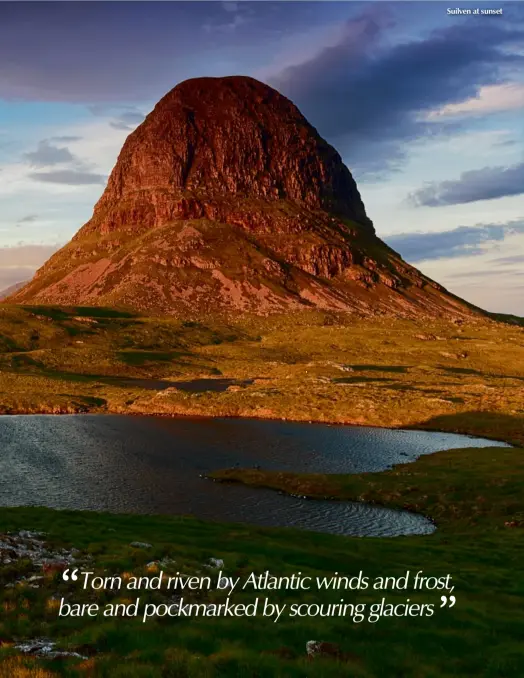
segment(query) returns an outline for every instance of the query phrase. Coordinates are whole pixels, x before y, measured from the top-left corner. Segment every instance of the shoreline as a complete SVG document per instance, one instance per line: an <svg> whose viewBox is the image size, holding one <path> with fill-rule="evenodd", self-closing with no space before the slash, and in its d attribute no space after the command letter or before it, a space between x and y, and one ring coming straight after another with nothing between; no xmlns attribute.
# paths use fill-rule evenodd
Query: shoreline
<svg viewBox="0 0 524 678"><path fill-rule="evenodd" d="M370 424L348 420L302 419L282 417L274 417L248 414L193 414L185 412L165 412L126 410L100 410L96 409L81 411L31 411L25 410L4 412L0 411L0 417L21 416L111 416L136 417L155 417L191 420L229 419L234 420L248 420L272 422L284 422L294 424L305 424L320 425L332 427L336 426L345 427L382 429L392 431L415 431L433 433L441 433L458 435L474 439L482 439L506 444L510 447L518 448L521 443L505 438L492 436L488 433L478 433L471 430L459 429L425 427L423 422L416 425L393 425L393 426Z"/></svg>
<svg viewBox="0 0 524 678"><path fill-rule="evenodd" d="M222 468L200 476L205 480L226 484L240 484L278 492L283 495L307 500L353 502L389 509L404 511L423 517L435 527L432 534L441 529L438 519L425 507L397 501L397 498L374 496L368 498L360 495L348 496L336 486L336 481L343 477L357 479L361 481L363 477L386 477L404 467L412 467L426 457L440 456L449 452L467 454L472 450L516 450L520 447L504 439L495 439L476 434L414 426L380 427L368 424L353 424L308 420L294 420L282 418L212 415L193 415L173 413L128 412L90 411L70 413L44 412L27 414L23 413L0 414L0 418L12 416L71 417L77 416L84 417L156 417L196 421L220 419L230 419L317 425L328 427L341 427L381 429L385 431L406 431L449 434L457 435L470 439L473 443L477 440L504 444L494 447L488 446L477 448L473 445L466 447L455 446L434 452L429 455L420 455L408 463L398 463L381 471L363 473L327 474L294 471L284 472L259 470L255 472L244 468L233 469ZM321 487L327 481L327 486L335 491L309 492L303 489L309 478L322 478ZM283 486L278 480L285 477L292 489ZM182 514L165 514L182 517Z"/></svg>

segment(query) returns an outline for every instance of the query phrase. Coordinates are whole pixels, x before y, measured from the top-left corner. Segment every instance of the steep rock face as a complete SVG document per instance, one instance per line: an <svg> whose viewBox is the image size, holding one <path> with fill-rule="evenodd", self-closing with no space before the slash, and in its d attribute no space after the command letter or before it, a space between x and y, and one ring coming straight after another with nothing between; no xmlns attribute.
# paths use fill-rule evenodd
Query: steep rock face
<svg viewBox="0 0 524 678"><path fill-rule="evenodd" d="M368 314L391 313L400 315L469 313L467 307L409 265L377 238L353 178L337 152L317 134L293 103L268 86L247 77L198 78L181 83L166 95L126 141L91 220L39 270L33 280L9 300L15 302L104 305L125 305L147 311L191 315L220 310L250 311L264 314L309 306Z"/></svg>
<svg viewBox="0 0 524 678"><path fill-rule="evenodd" d="M119 201L130 202L126 216L131 223L154 225L175 218L224 218L223 210L218 209L213 199L227 196L231 198L249 196L273 201L287 200L306 207L325 209L371 226L353 178L336 151L320 137L292 102L273 89L253 79L245 77L203 78L185 81L168 93L158 104L142 125L126 140L105 192L95 209L95 217L105 215L104 231L122 226L121 215L112 214L112 206ZM173 201L173 193L180 193L179 201Z"/></svg>

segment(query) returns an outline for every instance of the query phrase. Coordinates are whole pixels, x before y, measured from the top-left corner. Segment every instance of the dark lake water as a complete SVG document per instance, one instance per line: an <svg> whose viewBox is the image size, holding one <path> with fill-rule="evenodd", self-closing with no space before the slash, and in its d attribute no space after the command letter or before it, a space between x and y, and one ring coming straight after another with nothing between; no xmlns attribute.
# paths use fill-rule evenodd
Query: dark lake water
<svg viewBox="0 0 524 678"><path fill-rule="evenodd" d="M98 415L32 416L0 416L0 506L39 505L48 507L137 513L188 514L205 519L297 528L357 536L389 536L430 533L435 527L422 516L358 503L306 500L284 496L272 491L210 482L198 477L214 469L235 466L306 472L353 473L384 470L394 464L411 462L421 455L449 448L504 445L491 441L452 434L240 419L195 419Z"/></svg>

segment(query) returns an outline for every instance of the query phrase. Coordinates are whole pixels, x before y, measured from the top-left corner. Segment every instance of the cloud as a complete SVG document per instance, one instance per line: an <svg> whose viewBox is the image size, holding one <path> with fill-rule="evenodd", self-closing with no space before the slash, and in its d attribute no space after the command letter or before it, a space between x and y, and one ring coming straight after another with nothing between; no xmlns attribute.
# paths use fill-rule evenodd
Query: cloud
<svg viewBox="0 0 524 678"><path fill-rule="evenodd" d="M50 138L50 141L55 141L59 143L71 143L75 142L80 141L82 137L78 136L70 136L64 135L66 136L54 136Z"/></svg>
<svg viewBox="0 0 524 678"><path fill-rule="evenodd" d="M49 140L45 139L40 141L36 151L26 153L25 157L29 162L31 166L39 168L63 163L74 162L74 157L66 147L58 147L51 144Z"/></svg>
<svg viewBox="0 0 524 678"><path fill-rule="evenodd" d="M38 217L35 215L31 214L23 217L17 221L17 225L27 224L28 223L32 223L36 221Z"/></svg>
<svg viewBox="0 0 524 678"><path fill-rule="evenodd" d="M518 143L516 139L508 139L506 140L502 140L496 143L495 145L499 147L512 147L516 145Z"/></svg>
<svg viewBox="0 0 524 678"><path fill-rule="evenodd" d="M486 253L486 248L498 242L502 242L508 236L518 234L524 234L524 219L500 224L481 224L474 226L461 226L447 231L420 233L403 233L386 237L387 244L400 253L405 260L414 263L422 261L451 258L466 257Z"/></svg>
<svg viewBox="0 0 524 678"><path fill-rule="evenodd" d="M452 180L428 184L412 193L408 197L408 201L415 206L428 206L432 207L468 203L484 200L490 200L508 196L518 195L524 193L524 162L510 167L487 167L477 170L471 170L463 173L458 180Z"/></svg>
<svg viewBox="0 0 524 678"><path fill-rule="evenodd" d="M426 115L426 119L430 120L439 118L466 115L474 115L504 111L517 110L524 107L524 84L518 83L506 84L486 86L479 89L476 96L457 103L445 105L442 108L431 111Z"/></svg>
<svg viewBox="0 0 524 678"><path fill-rule="evenodd" d="M130 131L134 130L144 119L145 115L135 107L131 106L123 106L115 104L90 104L87 109L95 116L100 117L109 117L113 118L109 122L110 127L117 130Z"/></svg>
<svg viewBox="0 0 524 678"><path fill-rule="evenodd" d="M271 78L271 83L292 99L319 130L322 135L327 136L360 174L378 176L399 167L405 156L407 143L419 138L438 135L460 127L458 121L424 119L429 112L474 98L483 88L507 83L524 60L515 47L524 35L524 31L518 23L513 26L503 22L488 22L468 17L467 26L460 20L430 33L425 37L405 38L401 43L393 41L395 19L382 2L367 9L359 16L347 21L344 33L337 44L325 48L312 58L298 65L288 67Z"/></svg>
<svg viewBox="0 0 524 678"><path fill-rule="evenodd" d="M113 120L109 123L111 127L115 129L127 131L131 131L135 129L144 119L144 115L139 112L129 111L125 111L120 113L117 118Z"/></svg>
<svg viewBox="0 0 524 678"><path fill-rule="evenodd" d="M242 14L238 8L227 10L231 19L228 21L224 22L220 20L213 22L207 22L203 24L202 29L207 33L219 34L220 33L224 34L233 33L239 28L249 22L249 19L246 12L243 13Z"/></svg>
<svg viewBox="0 0 524 678"><path fill-rule="evenodd" d="M116 110L120 110L120 106L116 105L118 104L107 103L88 104L87 108L93 116L107 116Z"/></svg>
<svg viewBox="0 0 524 678"><path fill-rule="evenodd" d="M490 264L498 266L517 265L524 264L524 254L519 254L521 255L516 255L498 258L491 261ZM522 270L523 274L524 274L524 269Z"/></svg>
<svg viewBox="0 0 524 678"><path fill-rule="evenodd" d="M107 178L104 174L95 171L92 163L87 162L74 154L66 147L59 147L52 144L50 139L45 139L39 142L37 151L25 153L24 157L28 160L31 167L40 169L52 167L56 168L46 171L28 172L27 177L32 180L45 183L61 184L73 186L96 185L105 183ZM81 141L83 137L70 135L60 138ZM124 120L135 120L137 114L126 113Z"/></svg>
<svg viewBox="0 0 524 678"><path fill-rule="evenodd" d="M97 173L72 169L65 169L46 172L33 172L28 175L33 180L46 183L62 184L74 186L100 184L105 184L107 180L106 176Z"/></svg>
<svg viewBox="0 0 524 678"><path fill-rule="evenodd" d="M1 4L0 35L0 98L13 99L88 103L149 101L156 100L183 78L189 61L207 55L207 43L201 42L203 17L212 24L228 17L220 3L187 3L153 2L114 3L108 2L42 3L21 4L14 2ZM236 13L228 15L234 24Z"/></svg>
<svg viewBox="0 0 524 678"><path fill-rule="evenodd" d="M519 277L524 276L524 271L520 269L506 269L503 271L499 270L482 268L482 269L457 272L452 272L447 275L448 278L459 279L481 278L482 280L487 277L491 277L502 278L502 275L507 276L514 276Z"/></svg>

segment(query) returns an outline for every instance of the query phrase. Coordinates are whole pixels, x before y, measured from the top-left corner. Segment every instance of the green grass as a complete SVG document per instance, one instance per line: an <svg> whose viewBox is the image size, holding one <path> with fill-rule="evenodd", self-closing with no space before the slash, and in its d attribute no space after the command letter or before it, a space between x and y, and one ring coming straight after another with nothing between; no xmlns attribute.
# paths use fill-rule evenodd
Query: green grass
<svg viewBox="0 0 524 678"><path fill-rule="evenodd" d="M288 575L299 571L309 576L356 575L361 569L368 577L403 575L406 570L437 576L452 575L457 603L453 609L440 609L438 592L390 591L280 592L270 595L281 603L338 601L372 603L384 596L391 602L435 603L435 615L429 618L383 618L374 624L338 618L281 619L277 624L266 619L169 619L149 621L144 625L138 619L59 619L55 611L45 609L50 594L71 595L71 601L103 603L135 597L127 592L115 596L83 591L77 586L50 579L40 590L4 590L2 600L11 602L0 624L0 634L6 641L47 635L59 641L60 647L74 650L87 645L95 653L88 662L69 661L65 665L39 660L47 668L70 676L83 675L86 663L101 676L222 676L235 677L397 676L407 678L426 676L453 676L520 677L524 666L521 632L524 622L524 578L521 562L522 529L503 526L507 519L522 515L522 499L517 490L523 479L522 450L497 448L440 453L386 473L340 478L345 491L370 499L376 496L393 505L402 505L404 498L394 498L395 491L404 494L407 482L417 483L421 492L437 492L426 508L442 506L440 497L454 488L449 506L440 517L443 527L431 536L386 539L346 538L299 531L200 522L189 518L115 515L27 508L1 509L0 530L39 529L48 531L52 546L73 545L94 556L89 569L97 572L146 574L146 562L167 556L176 560L176 569L193 574L211 557L224 558L227 575L246 577L252 571ZM305 656L305 643L313 638L337 643L349 656L343 663L328 659L309 662ZM470 520L471 503L476 492L482 492L486 505L494 508ZM247 591L233 594L236 602L251 602L256 594ZM129 544L136 540L152 543L152 550L132 549ZM146 599L162 601L162 593L142 592ZM478 463L471 480L468 470L475 459ZM0 574L4 582L14 575L3 569ZM214 592L198 600L218 600ZM13 654L7 645L3 656Z"/></svg>
<svg viewBox="0 0 524 678"><path fill-rule="evenodd" d="M195 573L210 556L225 559L227 574L239 576L268 569L276 574L359 574L400 576L407 570L440 576L452 574L457 604L451 609L439 609L440 594L428 592L388 592L388 600L437 603L433 618L385 618L374 624L337 618L282 619L277 625L264 619L168 619L141 623L133 619L59 619L49 604L50 595L67 594L70 584L47 578L40 589L0 587L3 614L0 621L0 676L86 676L185 678L341 678L444 678L453 677L520 678L524 673L524 571L522 564L524 405L524 332L522 327L483 319L461 325L436 321L350 320L339 314L310 312L287 318L199 319L153 318L100 309L29 308L0 305L0 412L105 412L250 416L452 431L512 442L518 447L468 449L437 453L382 473L330 476L231 470L220 472L220 478L307 496L358 500L414 510L431 517L439 527L433 535L387 539L345 538L308 532L200 522L189 518L115 515L30 508L1 508L0 530L44 529L52 546L74 546L91 555L96 572L144 574L146 562L169 555L181 571ZM94 655L86 661L27 660L26 671L11 648L12 641L40 636L55 638L62 649L90 648ZM162 396L137 386L144 379L189 379L213 376L238 380L254 379L252 384L235 391L194 393L171 390ZM306 660L305 643L312 638L337 643L346 655L345 660ZM280 592L281 602L331 602L340 599L340 592ZM370 602L381 598L381 592L343 592L346 602ZM28 564L0 565L0 582L10 583ZM76 589L69 591L77 602L105 597ZM134 540L153 543L151 552L130 548ZM249 602L253 594L235 593L236 600Z"/></svg>
<svg viewBox="0 0 524 678"><path fill-rule="evenodd" d="M514 522L524 527L524 502L522 498L524 483L524 448L487 447L445 451L422 457L413 463L396 465L392 470L377 473L349 474L306 474L248 469L226 469L212 473L211 477L224 482L237 482L256 487L265 487L291 494L318 498L329 498L362 501L410 510L430 516L438 526L448 531L497 529L503 529L507 523Z"/></svg>

